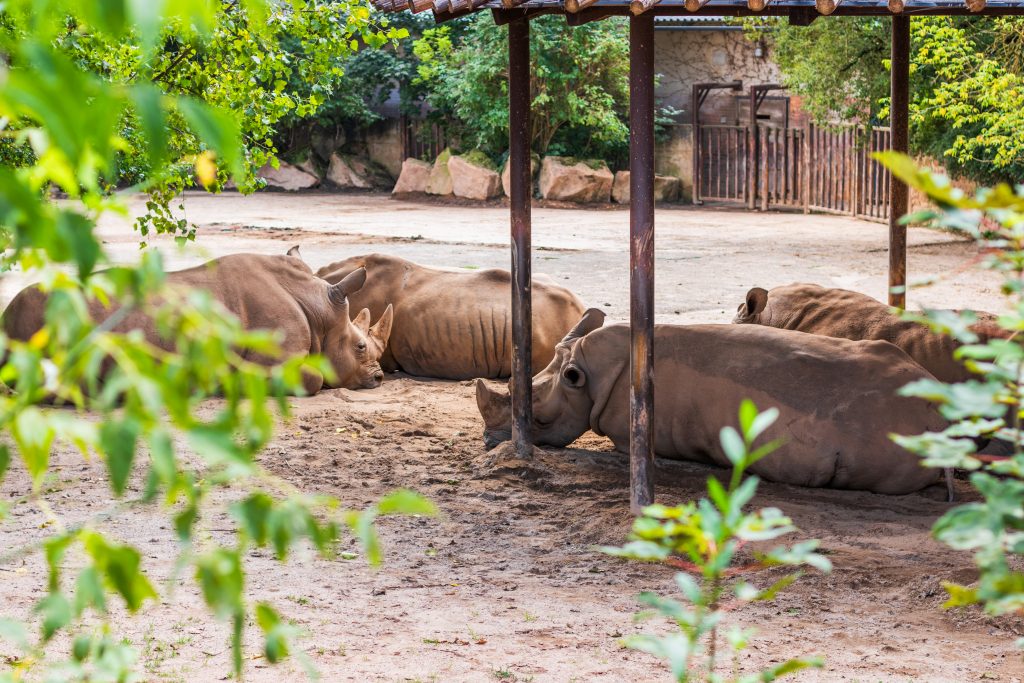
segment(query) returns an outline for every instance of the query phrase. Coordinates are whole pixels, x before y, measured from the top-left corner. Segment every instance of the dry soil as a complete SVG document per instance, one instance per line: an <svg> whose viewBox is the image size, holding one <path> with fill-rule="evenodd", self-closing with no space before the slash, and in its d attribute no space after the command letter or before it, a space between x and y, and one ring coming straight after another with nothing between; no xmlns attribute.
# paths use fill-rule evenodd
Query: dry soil
<svg viewBox="0 0 1024 683"><path fill-rule="evenodd" d="M361 559L322 561L305 549L280 565L265 551L250 552L249 577L254 598L270 600L309 634L299 645L327 681L662 681L670 678L660 660L620 646L624 634L668 629L662 621L635 623L638 591L673 592L672 569L618 561L595 551L596 545L622 543L630 526L627 461L605 440L588 433L570 448L539 451L529 467L484 451L471 383L434 381L396 375L373 391L333 390L293 402L295 418L284 424L260 460L268 471L304 491L328 493L357 508L400 486L429 495L442 511L438 518L389 518L379 521L387 562L375 572ZM796 678L805 681L1019 681L1024 667L1013 643L1024 631L1021 621L988 618L972 610L942 611L942 580L970 583L977 576L969 554L952 551L929 538L929 527L948 507L939 488L900 497L763 484L753 504L783 508L800 528L791 540L818 538L836 568L829 576L810 571L775 601L730 611L727 621L760 631L737 665L747 672L791 656L822 655L827 667ZM657 310L659 322L727 322L749 286L810 281L885 295L886 229L881 225L834 217L675 208L658 211ZM429 264L473 268L508 264L506 210L395 201L376 195L264 194L255 197L188 195L186 216L200 226L198 242L179 252L167 238L151 240L175 268L234 251L281 253L298 242L313 268L345 256L383 250ZM176 543L164 512L134 507L116 512L101 465L61 448L55 455L50 487L55 510L70 523L89 520L143 550L145 566L160 583L162 602L141 619L117 619L119 629L140 649L145 680L207 681L226 678L230 668L226 626L207 616L191 578L175 576ZM619 210L593 211L540 208L534 210L535 271L550 274L620 321L628 314L627 212ZM910 235L910 277L935 276L934 286L910 292L910 304L994 309L999 303L995 281L969 267L978 256L972 245L945 234L914 228ZM24 617L46 589L42 563L34 557L1 565L3 614ZM1 488L12 514L0 528L0 548L46 535L42 514L23 499L28 479L16 469ZM673 504L700 496L706 478L722 473L702 466L658 461L657 500ZM250 629L248 680L294 680L304 675L298 662L271 667L261 657ZM125 221L108 221L102 231L111 253L124 262L137 258L137 240ZM220 493L201 522L203 543L231 539L231 524L220 510L236 492ZM1 284L5 302L25 281L14 275ZM961 502L976 498L965 481L956 482ZM746 578L765 585L777 575L761 571ZM0 643L0 656L14 652Z"/></svg>

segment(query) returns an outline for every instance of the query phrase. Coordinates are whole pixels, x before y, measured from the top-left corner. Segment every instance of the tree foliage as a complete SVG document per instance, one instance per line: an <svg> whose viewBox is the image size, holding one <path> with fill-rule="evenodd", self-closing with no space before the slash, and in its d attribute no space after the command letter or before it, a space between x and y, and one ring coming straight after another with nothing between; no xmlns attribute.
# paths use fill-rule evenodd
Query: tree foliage
<svg viewBox="0 0 1024 683"><path fill-rule="evenodd" d="M0 271L32 270L50 293L45 327L27 342L0 339L0 379L14 391L0 394L0 479L20 465L32 486L27 500L45 517L43 540L5 549L0 561L9 562L39 553L49 567L44 596L35 603L36 639L29 636L30 624L0 620L0 636L21 649L0 680L38 679L46 668L54 680L128 680L137 655L114 634L109 616L112 598L133 614L158 600L161 589L148 575L140 552L103 532L101 521L139 505L162 505L181 544L180 566L189 568L210 611L229 622L235 674L242 670L242 634L250 614L264 633L264 655L272 663L287 655L290 628L269 604L250 605L246 597L245 557L248 547L270 545L281 560L300 541L329 557L343 528L360 538L371 563L381 559L372 521L379 515L401 512L430 513L434 507L414 493L399 492L362 511L345 511L336 499L306 496L262 471L255 458L272 436L276 412L288 416L287 394L301 391L303 365L331 372L321 358L288 359L271 368L246 360L251 352L272 356L278 352L278 335L248 331L207 293L166 290L159 252L144 251L139 266L96 270L109 261L94 226L104 211L127 209L107 192L131 159L144 160L147 188L168 188L193 176L213 187L230 177L241 185L251 182L251 166L271 151L252 151L278 111L313 105L314 92L303 99L265 80L281 75L280 66L242 66L255 55L242 42L271 45L276 32L302 11L336 26L338 6L294 0L291 4L202 0L127 1L11 0L0 6L0 46L4 72L0 82L0 119L9 150L20 150L0 162ZM48 502L51 455L57 447L98 455L106 467L115 506L69 526ZM220 501L212 492L230 485L242 499L229 510L237 528L232 546L195 543L196 524ZM139 309L151 316L172 350L156 348L137 333L119 334L110 331L126 314ZM331 59L298 65L311 85L332 79ZM87 315L90 296L112 304L111 316L99 325ZM353 4L344 24L358 34L369 29L368 14ZM133 474L143 475L142 495L128 495ZM196 458L180 457L175 440L186 442ZM68 635L70 650L57 652L57 635ZM69 196L66 202L49 201L53 188ZM0 503L0 523L6 522L7 506Z"/></svg>
<svg viewBox="0 0 1024 683"><path fill-rule="evenodd" d="M628 41L621 25L612 21L594 22L583 27L569 27L562 17L549 16L530 21L532 147L537 153L615 158L626 147L628 136ZM508 56L506 28L495 26L490 16L481 14L471 18L462 35L445 26L425 31L422 38L415 43L414 52L420 61L416 83L424 89L435 119L443 125L456 148L479 149L497 159L507 149L508 121L507 88Z"/></svg>
<svg viewBox="0 0 1024 683"><path fill-rule="evenodd" d="M1017 17L915 17L912 22L911 107L912 145L915 151L941 158L951 170L987 182L1019 178L1024 168L1023 106L1024 102L1024 19ZM795 27L778 20L769 20L773 53L791 90L803 98L804 106L817 120L832 123L886 123L888 118L890 22L881 19L847 17L814 22L810 27Z"/></svg>
<svg viewBox="0 0 1024 683"><path fill-rule="evenodd" d="M220 157L199 180L209 190L220 191L231 175L241 191L252 191L262 184L253 172L268 162L275 162L277 150L273 141L277 125L285 116L312 117L344 82L344 63L362 44L373 49L408 35L404 29L388 25L387 19L374 17L361 0L293 0L278 2L189 0L188 10L156 26L151 23L159 13L123 9L134 4L115 2L122 19L109 20L91 10L64 13L59 2L47 23L46 42L74 66L119 87L134 86L133 96L152 101L174 95L181 106L169 109L165 120L146 121L135 111L119 112L119 135L124 142L117 154L117 162L102 177L107 186L135 184L152 195L148 213L139 221L140 232L174 232L193 239L192 227L171 213L172 199L195 181L189 159L201 156L209 147L198 128L209 124L191 115L193 101L230 111L243 143L236 157ZM3 40L9 43L33 34L38 23L31 11L18 11L17 4L2 15ZM146 21L152 34L142 43L132 27ZM31 56L9 52L15 67ZM149 154L140 153L146 146L145 137L153 142Z"/></svg>

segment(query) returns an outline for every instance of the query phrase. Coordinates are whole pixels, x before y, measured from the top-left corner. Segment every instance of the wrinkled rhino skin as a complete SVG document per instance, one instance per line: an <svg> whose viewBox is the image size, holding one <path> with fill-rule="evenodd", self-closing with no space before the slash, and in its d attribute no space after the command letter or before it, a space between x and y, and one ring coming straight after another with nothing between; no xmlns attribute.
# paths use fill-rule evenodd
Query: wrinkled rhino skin
<svg viewBox="0 0 1024 683"><path fill-rule="evenodd" d="M952 356L960 344L953 338L935 333L920 323L903 320L885 304L859 292L835 288L825 288L814 284L796 283L767 290L753 287L738 308L734 323L762 325L851 340L883 340L895 344L942 382L961 382L975 376ZM992 337L1006 337L1007 333L994 323L996 316L978 311L979 322L970 328L980 337L981 343Z"/></svg>
<svg viewBox="0 0 1024 683"><path fill-rule="evenodd" d="M372 254L350 258L319 269L318 274L333 284L358 267L366 267L367 283L351 300L354 306L368 308L375 315L389 303L394 305L394 323L389 344L380 362L386 371L402 370L413 375L449 379L494 378L509 377L511 370L511 282L509 272L504 270L452 271L423 266L397 257L381 254ZM532 289L533 323L533 368L543 367L552 359L555 345L582 314L584 307L574 293L543 278L534 278Z"/></svg>
<svg viewBox="0 0 1024 683"><path fill-rule="evenodd" d="M207 289L249 329L273 329L283 333L282 352L285 357L320 353L330 361L337 376L334 386L354 389L379 387L383 377L378 360L386 344L391 320L390 311L371 329L369 312L363 310L353 322L349 317L350 304L346 297L359 288L366 273L353 273L351 279L333 286L318 278L302 260L294 256L271 256L236 253L190 269L167 273L168 286ZM44 325L47 295L33 285L19 293L3 313L3 329L13 339L27 340ZM166 350L173 350L173 344L160 337L151 318L136 310L113 328L116 333L142 329L148 341ZM305 390L312 395L326 386L323 377L310 371L304 378ZM113 313L117 306L108 309L94 299L90 304L90 314L100 323ZM279 362L273 359L254 356L249 359L269 365Z"/></svg>
<svg viewBox="0 0 1024 683"><path fill-rule="evenodd" d="M730 466L718 439L721 426L735 425L738 406L747 397L763 410L776 406L781 416L757 443L783 438L784 444L775 452L751 466L750 471L768 480L803 486L874 491L887 494L907 494L939 481L940 471L922 467L918 458L889 441L889 433L913 434L944 428L945 422L931 405L922 400L896 396L898 387L930 375L895 346L886 342L856 342L758 326L708 325L660 325L655 328L655 391L654 445L657 456ZM598 329L604 315L592 309L584 318L598 316L580 338L560 343L555 360L533 379L534 439L539 445L566 446L588 429L609 437L620 452L629 449L629 328L621 324ZM508 396L477 380L477 402L485 422L485 440L490 447L510 436Z"/></svg>

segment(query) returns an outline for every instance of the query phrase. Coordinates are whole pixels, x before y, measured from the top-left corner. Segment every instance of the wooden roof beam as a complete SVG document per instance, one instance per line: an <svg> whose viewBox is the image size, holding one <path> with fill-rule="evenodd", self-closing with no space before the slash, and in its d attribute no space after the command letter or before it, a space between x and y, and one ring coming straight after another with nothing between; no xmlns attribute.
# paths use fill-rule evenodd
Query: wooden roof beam
<svg viewBox="0 0 1024 683"><path fill-rule="evenodd" d="M972 13L979 13L985 10L986 6L986 0L965 0L965 3L968 9Z"/></svg>
<svg viewBox="0 0 1024 683"><path fill-rule="evenodd" d="M771 0L747 0L747 5L749 10L753 12L761 12L767 7Z"/></svg>
<svg viewBox="0 0 1024 683"><path fill-rule="evenodd" d="M566 11L572 14L575 14L597 2L597 0L565 0L564 5Z"/></svg>
<svg viewBox="0 0 1024 683"><path fill-rule="evenodd" d="M638 16L642 14L657 5L661 0L631 0L630 5L630 11L634 16Z"/></svg>
<svg viewBox="0 0 1024 683"><path fill-rule="evenodd" d="M684 6L688 11L693 12L697 12L707 4L710 0L684 0Z"/></svg>
<svg viewBox="0 0 1024 683"><path fill-rule="evenodd" d="M889 11L893 14L902 14L905 8L905 4L904 0L888 0L888 3L887 3Z"/></svg>
<svg viewBox="0 0 1024 683"><path fill-rule="evenodd" d="M842 4L843 0L815 0L815 7L819 14L826 16L830 15Z"/></svg>

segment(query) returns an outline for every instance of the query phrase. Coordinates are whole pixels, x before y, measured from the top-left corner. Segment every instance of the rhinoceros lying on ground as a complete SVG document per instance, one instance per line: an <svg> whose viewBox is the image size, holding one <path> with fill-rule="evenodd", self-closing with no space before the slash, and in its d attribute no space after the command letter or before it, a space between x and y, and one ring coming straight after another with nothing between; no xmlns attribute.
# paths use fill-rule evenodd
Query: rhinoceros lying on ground
<svg viewBox="0 0 1024 683"><path fill-rule="evenodd" d="M511 372L511 289L509 271L495 269L466 272L425 267L401 258L380 254L351 257L321 268L316 273L331 283L338 282L356 269L366 267L367 285L350 299L355 307L368 307L377 316L389 302L394 306L394 323L389 344L380 362L386 371L402 370L410 374L449 379L491 378L508 377ZM584 306L572 292L543 278L534 278L532 290L533 330L533 368L543 367L551 360L556 344L582 314Z"/></svg>
<svg viewBox="0 0 1024 683"><path fill-rule="evenodd" d="M767 290L753 287L738 308L734 323L748 323L854 340L884 340L895 344L938 379L945 382L962 382L974 376L952 355L960 343L948 336L937 334L922 324L904 320L892 313L887 305L861 293L837 288L826 288L813 284L796 283ZM979 321L971 328L983 342L992 337L1006 337L1007 333L994 323L995 315L978 312Z"/></svg>
<svg viewBox="0 0 1024 683"><path fill-rule="evenodd" d="M654 446L658 456L731 466L719 444L719 428L735 424L738 405L747 397L763 409L776 406L782 414L763 439L784 439L783 447L755 464L750 471L768 480L804 486L865 490L888 494L905 494L937 482L941 472L922 467L918 458L889 441L889 433L916 434L946 426L936 410L923 400L896 396L898 387L930 375L895 346L886 342L856 342L763 327L719 325L660 325L655 328L655 394ZM629 328L621 324L602 328L604 314L592 308L558 346L554 360L533 379L534 442L563 447L589 429L609 437L619 451L629 450ZM485 423L485 441L489 447L510 437L510 398L477 380L477 403Z"/></svg>
<svg viewBox="0 0 1024 683"><path fill-rule="evenodd" d="M282 351L286 357L320 353L330 362L337 377L332 386L354 389L380 386L383 376L378 360L388 340L393 310L388 306L376 324L370 327L370 311L363 310L354 321L349 318L350 304L347 298L362 286L366 278L365 270L357 269L334 286L317 277L302 260L291 256L236 254L217 259L196 267L168 274L167 281L172 286L206 289L239 318L247 329L274 329L283 333ZM6 334L14 339L27 340L44 325L47 295L34 286L21 290L3 314L3 327ZM160 338L151 319L140 312L131 312L113 331L143 330L149 342L168 349L173 345ZM324 387L324 377L311 372L304 377L305 390L312 395ZM103 321L114 311L93 300L89 307L94 320ZM274 358L252 358L259 362L272 365Z"/></svg>

